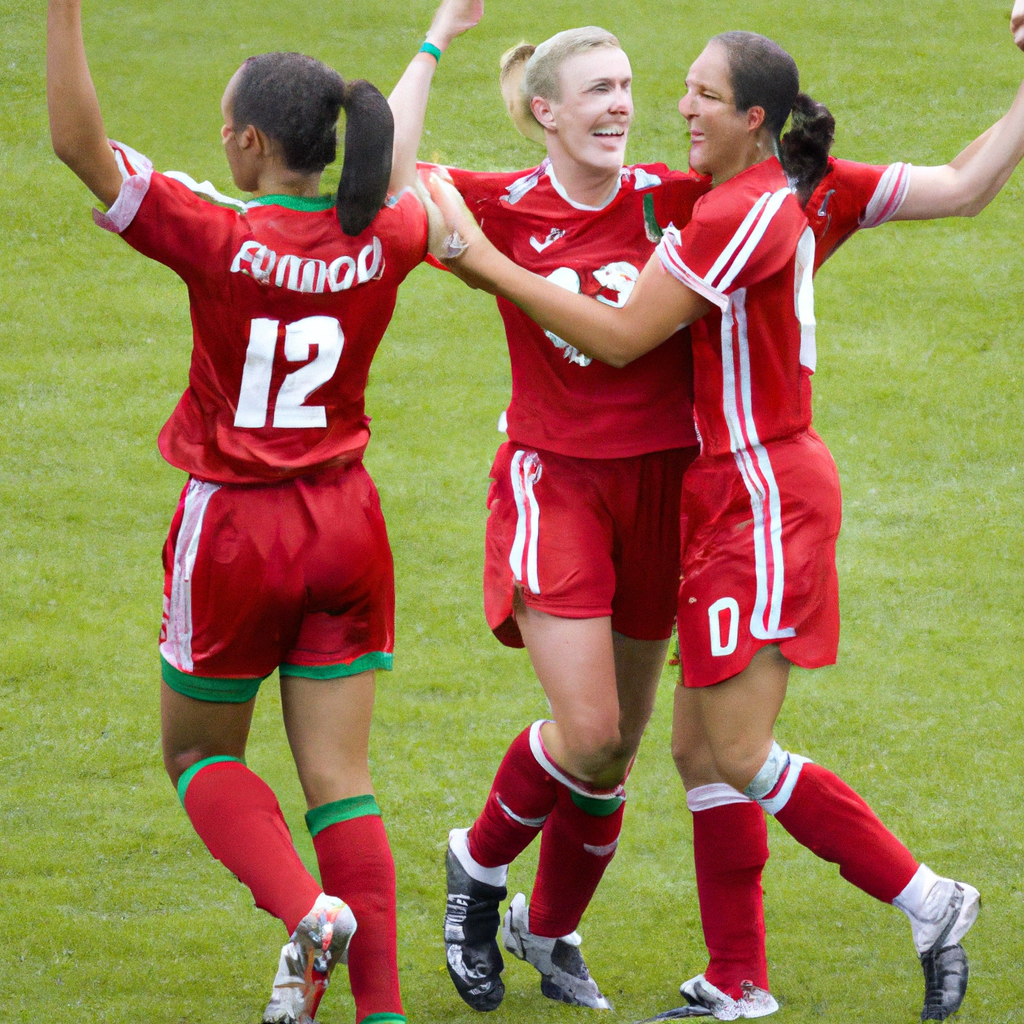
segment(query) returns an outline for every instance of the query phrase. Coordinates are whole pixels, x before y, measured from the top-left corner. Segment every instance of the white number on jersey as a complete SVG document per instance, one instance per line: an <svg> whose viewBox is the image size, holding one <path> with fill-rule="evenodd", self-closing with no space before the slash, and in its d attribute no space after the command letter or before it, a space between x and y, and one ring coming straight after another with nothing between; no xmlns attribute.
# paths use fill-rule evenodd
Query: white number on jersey
<svg viewBox="0 0 1024 1024"><path fill-rule="evenodd" d="M314 316L285 325L284 355L288 362L306 362L304 366L286 376L277 394L272 425L278 428L326 427L326 409L322 406L305 406L304 402L312 392L334 376L344 345L344 335L339 321L332 317ZM270 389L280 321L259 318L251 321L249 341L234 422L235 427L261 428L266 425ZM318 349L315 358L308 362L313 345Z"/></svg>

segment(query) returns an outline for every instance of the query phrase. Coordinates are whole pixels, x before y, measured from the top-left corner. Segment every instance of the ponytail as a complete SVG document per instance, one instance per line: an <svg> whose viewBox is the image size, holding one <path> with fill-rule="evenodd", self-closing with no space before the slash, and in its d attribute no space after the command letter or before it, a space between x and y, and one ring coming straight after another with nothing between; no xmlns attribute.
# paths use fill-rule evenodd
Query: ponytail
<svg viewBox="0 0 1024 1024"><path fill-rule="evenodd" d="M792 109L790 130L782 137L780 147L780 160L801 204L805 205L827 171L829 153L834 140L835 120L827 107L801 92L797 96Z"/></svg>
<svg viewBox="0 0 1024 1024"><path fill-rule="evenodd" d="M361 234L375 218L385 202L391 174L394 132L394 119L386 99L372 84L363 80L347 82L343 103L346 114L345 147L343 167L337 195L337 216L343 232L351 237Z"/></svg>

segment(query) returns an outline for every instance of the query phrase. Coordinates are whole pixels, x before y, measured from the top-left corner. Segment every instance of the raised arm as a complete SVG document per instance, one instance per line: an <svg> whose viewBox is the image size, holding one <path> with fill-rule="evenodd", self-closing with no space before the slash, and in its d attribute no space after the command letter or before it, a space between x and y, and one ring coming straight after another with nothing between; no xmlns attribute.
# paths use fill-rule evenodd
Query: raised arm
<svg viewBox="0 0 1024 1024"><path fill-rule="evenodd" d="M122 178L112 151L108 143L97 98L87 63L82 36L80 0L49 0L47 30L47 98L52 144L57 157L72 169L99 200L112 206L120 191Z"/></svg>
<svg viewBox="0 0 1024 1024"><path fill-rule="evenodd" d="M468 284L503 296L516 304L542 328L550 330L588 356L620 368L658 346L682 326L690 324L711 310L708 301L676 280L663 269L657 255L652 256L641 273L626 304L616 308L586 296L574 294L521 267L499 253L484 236L453 186L431 175L430 192L452 233L448 238L449 246L466 245L458 258L447 259L455 249L433 253Z"/></svg>
<svg viewBox="0 0 1024 1024"><path fill-rule="evenodd" d="M431 53L422 51L415 55L389 97L389 101L395 121L394 148L390 189L393 193L413 184L416 176L416 159L422 133L431 82L439 61ZM426 36L426 42L444 53L454 38L476 25L482 16L484 5L483 0L442 0Z"/></svg>
<svg viewBox="0 0 1024 1024"><path fill-rule="evenodd" d="M911 167L907 197L892 219L897 220L931 219L953 216L974 216L981 212L1000 190L1024 155L1024 84L1023 82L1008 112L997 122L969 145L948 164L937 167ZM1016 44L1024 50L1024 0L1017 0L1010 20Z"/></svg>

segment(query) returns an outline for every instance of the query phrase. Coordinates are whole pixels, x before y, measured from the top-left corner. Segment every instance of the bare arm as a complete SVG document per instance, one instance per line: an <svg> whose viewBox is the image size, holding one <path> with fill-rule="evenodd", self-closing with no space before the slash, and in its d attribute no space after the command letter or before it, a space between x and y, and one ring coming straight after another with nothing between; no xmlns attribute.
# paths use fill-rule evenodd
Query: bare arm
<svg viewBox="0 0 1024 1024"><path fill-rule="evenodd" d="M1024 155L1024 82L1008 112L946 165L937 167L911 167L908 194L893 220L929 219L953 216L974 216L981 212L1000 190ZM1016 0L1010 24L1017 44L1024 50L1024 0Z"/></svg>
<svg viewBox="0 0 1024 1024"><path fill-rule="evenodd" d="M47 31L47 98L52 144L57 157L72 169L100 201L112 206L120 191L122 178L112 151L108 143L97 98L87 63L82 35L80 0L49 0Z"/></svg>
<svg viewBox="0 0 1024 1024"><path fill-rule="evenodd" d="M449 227L468 244L462 255L446 264L470 285L504 296L517 305L541 327L551 331L587 355L619 368L657 347L682 325L689 325L711 309L708 301L679 282L663 269L657 255L653 255L641 273L627 302L621 307L613 307L586 296L574 294L521 267L505 257L485 238L454 188L432 175L429 190Z"/></svg>
<svg viewBox="0 0 1024 1024"><path fill-rule="evenodd" d="M430 53L420 52L415 55L389 97L389 101L395 121L394 148L390 189L393 193L412 185L416 176L416 159L422 133L431 83L438 62ZM455 37L475 26L483 15L484 0L442 0L426 36L427 41L444 52Z"/></svg>

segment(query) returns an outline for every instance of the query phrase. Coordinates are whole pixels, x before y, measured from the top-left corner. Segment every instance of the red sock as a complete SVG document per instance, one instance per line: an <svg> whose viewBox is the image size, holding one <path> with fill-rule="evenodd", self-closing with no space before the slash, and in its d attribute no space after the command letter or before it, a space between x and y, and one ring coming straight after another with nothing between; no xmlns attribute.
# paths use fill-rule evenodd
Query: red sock
<svg viewBox="0 0 1024 1024"><path fill-rule="evenodd" d="M612 814L594 815L574 802L582 799L563 785L559 785L556 805L543 827L537 876L529 906L529 927L532 934L555 938L574 932L618 846L625 800L616 802ZM613 802L582 798L583 802L592 810Z"/></svg>
<svg viewBox="0 0 1024 1024"><path fill-rule="evenodd" d="M514 740L502 760L483 810L470 829L468 839L470 854L476 862L485 867L497 867L511 863L537 835L555 804L559 787L534 756L530 743L531 732L536 730L539 738L539 723L535 723Z"/></svg>
<svg viewBox="0 0 1024 1024"><path fill-rule="evenodd" d="M839 865L842 877L882 902L890 903L904 890L919 866L909 851L882 823L862 798L833 773L813 763L804 763L790 798L774 816L794 838L821 858Z"/></svg>
<svg viewBox="0 0 1024 1024"><path fill-rule="evenodd" d="M372 1014L404 1014L399 988L396 941L396 885L394 864L383 822L378 812L333 822L314 834L313 839L325 892L345 900L351 908L357 923L357 930L349 946L348 969L357 1022ZM340 801L327 807L340 807L350 801ZM356 797L356 801L374 799L370 797ZM309 814L314 815L323 809L317 808Z"/></svg>
<svg viewBox="0 0 1024 1024"><path fill-rule="evenodd" d="M741 982L748 981L765 990L769 989L765 948L765 931L761 874L769 855L765 816L759 805L751 800L714 805L693 811L694 862L703 929L710 963L704 973L708 982L735 999L742 996Z"/></svg>
<svg viewBox="0 0 1024 1024"><path fill-rule="evenodd" d="M196 770L190 769L178 783L183 805L196 831L214 857L225 865L252 892L256 905L283 921L290 935L321 894L321 888L304 866L295 849L289 830L273 792L262 779L237 760L201 761Z"/></svg>

